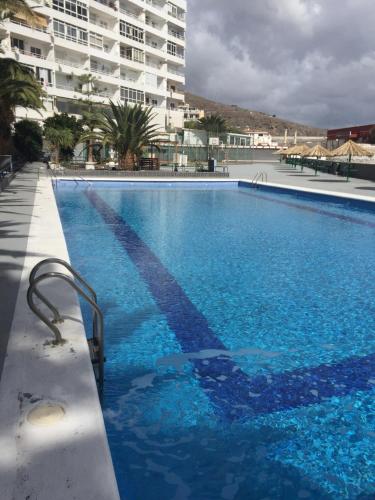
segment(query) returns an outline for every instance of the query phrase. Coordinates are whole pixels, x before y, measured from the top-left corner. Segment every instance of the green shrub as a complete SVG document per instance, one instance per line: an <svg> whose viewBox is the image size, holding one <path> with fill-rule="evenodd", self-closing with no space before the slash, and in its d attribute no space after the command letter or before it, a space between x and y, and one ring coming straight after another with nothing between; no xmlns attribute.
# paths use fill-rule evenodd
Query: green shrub
<svg viewBox="0 0 375 500"><path fill-rule="evenodd" d="M42 130L41 126L36 122L25 119L15 123L14 128L15 129L13 139L14 146L26 161L36 161L40 159L43 145Z"/></svg>

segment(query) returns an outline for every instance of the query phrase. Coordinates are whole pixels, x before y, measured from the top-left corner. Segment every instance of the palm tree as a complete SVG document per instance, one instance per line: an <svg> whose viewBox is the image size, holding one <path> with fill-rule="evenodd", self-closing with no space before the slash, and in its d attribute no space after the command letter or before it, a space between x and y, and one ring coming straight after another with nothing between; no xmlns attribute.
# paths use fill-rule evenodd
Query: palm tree
<svg viewBox="0 0 375 500"><path fill-rule="evenodd" d="M96 138L100 140L105 144L111 145L116 152L118 157L119 167L122 169L129 169L133 170L139 159L142 154L143 148L153 143L158 134L158 126L153 124L152 121L155 116L151 108L144 109L140 103L133 106L126 104L115 104L110 100L110 110L103 111L100 122L97 127L100 131L89 132L81 137L82 141L91 138Z"/></svg>
<svg viewBox="0 0 375 500"><path fill-rule="evenodd" d="M9 141L11 134L11 128L12 124L15 120L15 108L18 106L37 110L43 107L42 99L44 95L42 87L36 79L34 75L33 70L23 65L11 58L2 58L0 61L0 114L1 118L0 123L0 149L3 149Z"/></svg>
<svg viewBox="0 0 375 500"><path fill-rule="evenodd" d="M82 123L85 129L83 136L89 135L91 137L87 141L87 163L93 163L94 159L94 145L92 135L93 137L95 129L99 128L101 123L102 115L100 107L92 101L92 96L98 93L100 90L97 84L97 79L91 73L85 74L78 77L79 87L77 90L85 97L77 100L81 103Z"/></svg>
<svg viewBox="0 0 375 500"><path fill-rule="evenodd" d="M210 137L214 134L215 137L219 137L227 131L228 129L226 121L223 117L218 114L213 114L206 117L204 117L198 120L198 127L201 129L206 131L207 135L207 150L208 156L210 159L209 147L210 141Z"/></svg>
<svg viewBox="0 0 375 500"><path fill-rule="evenodd" d="M67 148L72 146L74 142L72 131L68 129L60 129L46 126L44 130L44 135L46 140L50 143L54 150L55 161L58 165L60 161L60 152L61 148Z"/></svg>

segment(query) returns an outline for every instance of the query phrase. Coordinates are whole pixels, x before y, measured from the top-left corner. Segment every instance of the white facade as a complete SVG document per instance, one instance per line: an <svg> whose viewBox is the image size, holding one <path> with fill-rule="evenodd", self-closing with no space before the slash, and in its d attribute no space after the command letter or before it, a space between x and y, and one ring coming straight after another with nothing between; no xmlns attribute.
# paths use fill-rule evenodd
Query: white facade
<svg viewBox="0 0 375 500"><path fill-rule="evenodd" d="M160 127L183 128L184 113L177 109L184 103L185 63L186 0L175 0L171 2L164 0L50 0L48 7L43 0L28 0L30 4L40 16L40 23L32 28L21 18L0 24L0 36L4 52L3 57L14 57L20 62L33 68L37 77L42 83L48 95L42 116L34 111L17 110L17 118L43 119L56 111L78 114L80 109L74 101L83 97L80 91L78 76L90 73L97 78L98 93L92 98L99 103L118 102L140 103L154 107L157 122Z"/></svg>
<svg viewBox="0 0 375 500"><path fill-rule="evenodd" d="M204 110L193 107L192 108L189 104L186 104L179 106L179 110L183 111L184 113L184 120L187 121L197 121L205 116L205 112Z"/></svg>

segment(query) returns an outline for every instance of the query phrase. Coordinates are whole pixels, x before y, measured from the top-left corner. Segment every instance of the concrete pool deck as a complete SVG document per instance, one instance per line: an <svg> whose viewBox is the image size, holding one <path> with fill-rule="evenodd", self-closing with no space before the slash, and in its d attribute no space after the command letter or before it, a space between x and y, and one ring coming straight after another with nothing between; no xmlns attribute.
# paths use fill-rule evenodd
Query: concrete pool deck
<svg viewBox="0 0 375 500"><path fill-rule="evenodd" d="M267 173L267 182L284 186L313 190L356 197L363 196L375 199L375 182L361 179L351 178L349 182L346 182L346 178L330 174L319 172L316 177L314 170L305 167L302 173L300 167L294 168L284 163L274 162L276 163L257 163L246 165L233 165L229 166L230 178L253 180L258 171Z"/></svg>
<svg viewBox="0 0 375 500"><path fill-rule="evenodd" d="M94 378L91 365L79 306L75 293L62 284L56 287L54 282L43 285L48 297L60 305L66 320L62 328L63 335L68 341L67 345L56 347L46 344L46 340L52 340L52 333L27 309L26 294L30 270L38 261L52 256L68 260L67 250L50 178L38 164L25 167L0 196L0 274L1 351L8 346L0 387L0 441L3 451L0 460L0 500L52 500L98 500L119 498ZM341 178L323 173L316 178L313 172L307 170L301 174L280 163L262 164L230 166L231 179L211 179L216 182L253 179L258 171L268 172L268 183L280 186L375 201L375 183L357 179L347 183ZM31 410L40 408L44 404L61 405L64 409L63 418L46 426L39 426L27 419ZM180 180L172 177L152 180L174 182ZM129 180L150 182L150 177ZM191 179L199 183L204 179Z"/></svg>
<svg viewBox="0 0 375 500"><path fill-rule="evenodd" d="M90 358L79 305L75 293L63 283L57 283L52 280L43 285L43 292L53 303L58 304L65 320L60 330L67 343L59 346L50 345L53 335L29 309L26 300L29 273L34 265L44 258L53 257L69 260L68 254L50 179L42 173L39 180L37 166L28 166L0 197L2 221L6 216L12 223L17 214L10 214L6 203L24 206L18 209L18 216L24 218L22 231L13 239L14 234L5 235L1 243L3 254L1 285L3 295L13 288L12 298L18 291L0 386L0 496L1 500L85 500L118 500L119 496ZM57 406L57 413L51 414L53 406ZM3 245L8 237L8 248ZM6 266L7 259L10 267Z"/></svg>

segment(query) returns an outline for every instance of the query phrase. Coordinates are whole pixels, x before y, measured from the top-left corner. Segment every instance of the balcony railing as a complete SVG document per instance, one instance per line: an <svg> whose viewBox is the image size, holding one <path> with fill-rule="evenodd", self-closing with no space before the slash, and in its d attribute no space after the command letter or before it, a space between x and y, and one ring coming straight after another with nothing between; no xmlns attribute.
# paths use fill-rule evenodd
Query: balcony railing
<svg viewBox="0 0 375 500"><path fill-rule="evenodd" d="M104 91L96 91L92 92L92 94L98 97L110 98L113 97L113 93L112 93L108 91L102 90Z"/></svg>
<svg viewBox="0 0 375 500"><path fill-rule="evenodd" d="M71 36L64 33L58 32L59 31L54 31L54 35L59 38L74 42L79 44L87 46L88 45L88 41L86 40Z"/></svg>
<svg viewBox="0 0 375 500"><path fill-rule="evenodd" d="M168 68L167 72L173 74L183 77L185 76L183 72L180 71L173 68Z"/></svg>
<svg viewBox="0 0 375 500"><path fill-rule="evenodd" d="M65 84L57 83L56 83L55 87L59 89L67 90L70 91L75 92L79 92L74 85Z"/></svg>
<svg viewBox="0 0 375 500"><path fill-rule="evenodd" d="M124 8L120 8L120 13L124 14L135 19L139 20L139 15L136 14Z"/></svg>
<svg viewBox="0 0 375 500"><path fill-rule="evenodd" d="M36 57L36 58L46 60L47 58L46 56L33 52L21 49L16 48L18 47L13 47L12 50L15 53L19 53L27 56Z"/></svg>
<svg viewBox="0 0 375 500"><path fill-rule="evenodd" d="M184 59L185 57L183 53L173 52L169 50L167 50L167 53L172 56L177 57L181 59Z"/></svg>
<svg viewBox="0 0 375 500"><path fill-rule="evenodd" d="M175 18L181 21L185 22L185 14L181 13L177 13L170 10L169 9L168 13L170 16Z"/></svg>
<svg viewBox="0 0 375 500"><path fill-rule="evenodd" d="M142 0L146 3L157 10L162 11L164 10L162 6L161 5L157 3L152 0Z"/></svg>
<svg viewBox="0 0 375 500"><path fill-rule="evenodd" d="M19 25L28 29L45 33L49 33L48 29L46 27L40 26L32 26L25 22L20 20L13 19L9 20L14 24Z"/></svg>
<svg viewBox="0 0 375 500"><path fill-rule="evenodd" d="M93 66L91 66L90 71L95 73L115 77L115 76L114 72L109 69L105 68L101 68Z"/></svg>
<svg viewBox="0 0 375 500"><path fill-rule="evenodd" d="M177 32L172 30L168 30L168 33L169 35L182 40L185 40L185 34L180 32Z"/></svg>
<svg viewBox="0 0 375 500"><path fill-rule="evenodd" d="M102 51L106 53L110 53L111 51L111 49L109 48L94 44L95 43L90 43L90 47L95 49L98 50Z"/></svg>
<svg viewBox="0 0 375 500"><path fill-rule="evenodd" d="M95 0L95 1L112 9L115 11L117 10L116 6L114 1L110 0Z"/></svg>
<svg viewBox="0 0 375 500"><path fill-rule="evenodd" d="M84 68L84 63L82 62L78 62L66 60L65 59L55 58L55 62L58 64L60 64L72 67L85 69Z"/></svg>

